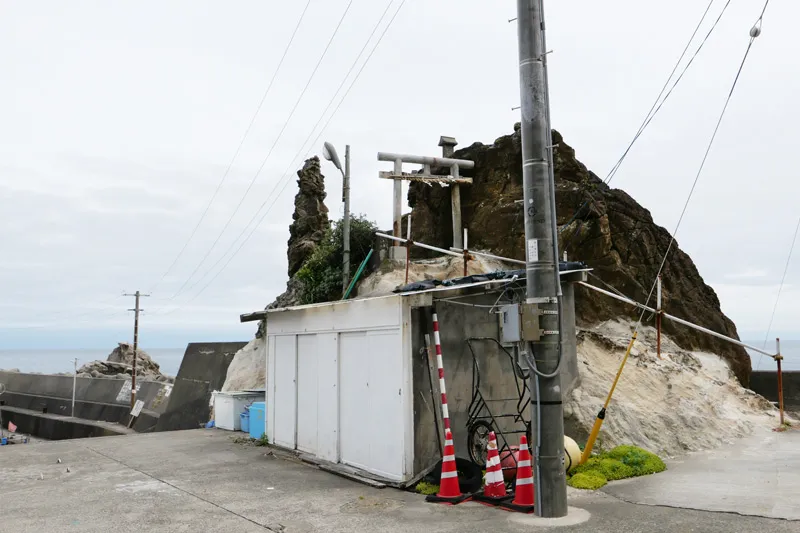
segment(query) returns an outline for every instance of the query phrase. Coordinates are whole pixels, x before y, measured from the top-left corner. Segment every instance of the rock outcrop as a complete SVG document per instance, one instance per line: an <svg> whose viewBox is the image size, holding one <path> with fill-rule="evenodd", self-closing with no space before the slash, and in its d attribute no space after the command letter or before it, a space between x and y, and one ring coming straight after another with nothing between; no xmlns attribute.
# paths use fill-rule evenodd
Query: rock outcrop
<svg viewBox="0 0 800 533"><path fill-rule="evenodd" d="M553 134L557 209L561 250L566 250L570 259L585 261L594 271L592 281L601 285L606 282L634 300L646 300L671 237L667 230L655 224L650 213L622 190L612 189L576 159L574 151L555 130ZM476 161L475 169L462 171L463 176L473 177L473 185L461 187L462 218L469 231L470 248L488 250L505 257L524 259L524 223L522 207L517 201L522 198L521 154L520 135L517 127L514 134L500 137L491 146L477 143L455 152L454 157ZM672 314L738 339L735 324L722 313L717 295L704 281L690 257L675 242L669 254L663 272L664 308ZM452 243L450 194L447 188L411 183L408 196L414 222L415 240L447 249ZM751 369L750 360L744 349L665 320L663 329L683 349L715 352L725 358L741 383L747 386ZM583 327L619 317L638 318L638 314L630 306L584 288L579 288L576 305L578 319ZM414 256L425 256L423 249L412 248ZM645 317L650 324L653 317Z"/></svg>
<svg viewBox="0 0 800 533"><path fill-rule="evenodd" d="M286 291L277 297L266 309L286 307L299 304L301 284L294 276L322 241L329 226L328 209L324 203L326 196L323 176L321 170L319 158L315 156L305 161L303 168L297 172L298 192L295 196L293 222L290 226L290 236L287 249L289 278ZM264 334L262 321L257 329L256 338L261 338Z"/></svg>
<svg viewBox="0 0 800 533"><path fill-rule="evenodd" d="M133 358L134 354L132 344L126 343L119 343L118 347L114 349L105 361L96 360L85 364L78 370L78 376L83 377L130 379L133 373ZM136 377L146 380L167 382L171 382L175 379L161 373L159 364L152 359L147 353L139 349L136 358Z"/></svg>
<svg viewBox="0 0 800 533"><path fill-rule="evenodd" d="M323 202L326 196L323 176L321 170L319 158L315 156L305 161L303 168L298 173L298 184L299 190L294 200L295 209L293 215L293 222L290 227L290 237L288 243L288 274L290 278L301 268L303 264L310 256L323 238L329 226L328 209Z"/></svg>

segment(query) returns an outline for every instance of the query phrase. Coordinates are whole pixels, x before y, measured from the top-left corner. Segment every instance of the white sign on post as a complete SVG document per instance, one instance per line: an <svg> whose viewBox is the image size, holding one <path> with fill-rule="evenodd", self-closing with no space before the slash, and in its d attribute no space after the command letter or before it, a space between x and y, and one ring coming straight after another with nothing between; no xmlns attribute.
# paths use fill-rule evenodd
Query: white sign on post
<svg viewBox="0 0 800 533"><path fill-rule="evenodd" d="M142 400L137 400L134 405L133 409L131 411L131 416L134 417L138 417L143 409L144 403Z"/></svg>

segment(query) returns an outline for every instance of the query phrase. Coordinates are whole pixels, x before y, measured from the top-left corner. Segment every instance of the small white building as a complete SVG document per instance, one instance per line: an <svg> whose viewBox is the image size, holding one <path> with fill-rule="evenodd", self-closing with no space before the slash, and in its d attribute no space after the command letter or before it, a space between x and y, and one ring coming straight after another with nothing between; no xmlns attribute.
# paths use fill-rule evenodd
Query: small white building
<svg viewBox="0 0 800 533"><path fill-rule="evenodd" d="M441 451L436 419L440 411L438 381L430 379L431 363L425 348L425 334L430 332L430 317L434 304L439 315L450 411L458 455L466 456L466 428L473 385L472 358L463 342L468 335L499 337L498 314L487 312L490 305L451 305L454 294L483 304L496 302L498 289L509 282L480 282L387 296L267 310L241 316L242 321L266 320L266 432L272 445L295 450L320 461L349 466L378 479L401 484L408 483L439 460ZM485 360L489 385L507 396L509 387L496 345L482 347L479 357Z"/></svg>

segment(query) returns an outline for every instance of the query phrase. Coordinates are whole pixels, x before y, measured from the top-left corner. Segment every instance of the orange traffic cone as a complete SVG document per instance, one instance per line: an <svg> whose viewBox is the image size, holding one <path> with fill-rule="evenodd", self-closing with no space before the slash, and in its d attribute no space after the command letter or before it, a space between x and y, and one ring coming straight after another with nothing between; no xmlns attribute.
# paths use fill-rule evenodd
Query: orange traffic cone
<svg viewBox="0 0 800 533"><path fill-rule="evenodd" d="M506 493L504 479L497 447L496 435L492 430L489 435L484 495L493 498L506 498Z"/></svg>
<svg viewBox="0 0 800 533"><path fill-rule="evenodd" d="M497 445L496 436L494 432L490 432L487 450L487 457L485 479L485 485L483 491L475 495L474 498L478 502L490 505L498 505L508 498L506 491L503 473L499 456Z"/></svg>
<svg viewBox="0 0 800 533"><path fill-rule="evenodd" d="M457 504L465 500L469 497L462 494L460 490L452 434L449 428L445 430L445 441L440 482L440 489L438 494L427 496L425 501L441 503Z"/></svg>
<svg viewBox="0 0 800 533"><path fill-rule="evenodd" d="M519 455L519 459L517 463L517 468L515 492L514 500L510 504L506 504L502 507L512 510L527 513L534 512L534 484L531 463L531 459L526 436L522 435L520 440Z"/></svg>

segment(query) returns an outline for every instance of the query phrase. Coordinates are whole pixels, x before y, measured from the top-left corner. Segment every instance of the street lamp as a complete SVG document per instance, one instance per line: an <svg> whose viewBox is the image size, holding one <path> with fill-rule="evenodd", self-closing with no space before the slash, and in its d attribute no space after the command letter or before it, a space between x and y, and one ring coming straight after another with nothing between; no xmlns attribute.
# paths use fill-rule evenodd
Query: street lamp
<svg viewBox="0 0 800 533"><path fill-rule="evenodd" d="M346 144L345 159L345 166L343 168L337 152L334 146L330 142L325 142L323 148L323 157L327 160L333 163L342 174L343 180L343 191L342 200L344 204L343 229L343 293L346 291L349 284L350 264L350 189L349 185L350 177L350 146Z"/></svg>

